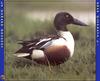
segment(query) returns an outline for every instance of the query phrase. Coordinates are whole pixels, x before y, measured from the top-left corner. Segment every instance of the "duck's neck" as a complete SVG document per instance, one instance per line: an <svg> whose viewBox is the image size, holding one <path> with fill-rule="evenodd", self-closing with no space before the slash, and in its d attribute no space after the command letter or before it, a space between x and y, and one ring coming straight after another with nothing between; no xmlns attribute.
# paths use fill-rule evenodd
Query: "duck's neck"
<svg viewBox="0 0 100 81"><path fill-rule="evenodd" d="M70 31L58 31L58 34L62 37L67 40L74 40L72 34L71 35Z"/></svg>
<svg viewBox="0 0 100 81"><path fill-rule="evenodd" d="M59 25L54 27L57 29L55 30L62 31L68 31L67 27L65 26L67 25L60 25L62 26Z"/></svg>

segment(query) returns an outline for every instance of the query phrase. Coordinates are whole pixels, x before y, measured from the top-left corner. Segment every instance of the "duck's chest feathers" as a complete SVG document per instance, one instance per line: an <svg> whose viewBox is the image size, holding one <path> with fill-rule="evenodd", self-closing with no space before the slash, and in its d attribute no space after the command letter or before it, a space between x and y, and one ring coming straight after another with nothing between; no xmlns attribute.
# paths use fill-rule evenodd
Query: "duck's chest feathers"
<svg viewBox="0 0 100 81"><path fill-rule="evenodd" d="M72 56L73 55L75 42L74 43L74 39L72 35L69 31L61 31L59 32L60 36L64 38L63 41L58 42L61 43L59 42L63 43L65 46L66 44L66 46L69 50L71 54L69 55ZM64 39L65 39L65 40L64 41Z"/></svg>

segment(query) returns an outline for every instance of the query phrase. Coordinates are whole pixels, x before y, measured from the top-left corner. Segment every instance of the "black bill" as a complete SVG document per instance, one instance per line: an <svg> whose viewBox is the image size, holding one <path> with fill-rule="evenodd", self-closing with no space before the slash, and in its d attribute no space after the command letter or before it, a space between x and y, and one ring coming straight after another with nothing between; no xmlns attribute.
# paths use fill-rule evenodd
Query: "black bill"
<svg viewBox="0 0 100 81"><path fill-rule="evenodd" d="M83 26L88 26L88 25L79 20L74 18L73 23L73 24Z"/></svg>

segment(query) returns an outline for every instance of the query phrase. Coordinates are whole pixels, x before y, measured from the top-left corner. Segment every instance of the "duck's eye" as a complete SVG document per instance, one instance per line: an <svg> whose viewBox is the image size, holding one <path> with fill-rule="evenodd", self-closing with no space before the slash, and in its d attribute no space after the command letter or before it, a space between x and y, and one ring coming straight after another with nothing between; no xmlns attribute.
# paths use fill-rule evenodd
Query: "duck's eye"
<svg viewBox="0 0 100 81"><path fill-rule="evenodd" d="M67 19L69 16L70 15L66 15Z"/></svg>

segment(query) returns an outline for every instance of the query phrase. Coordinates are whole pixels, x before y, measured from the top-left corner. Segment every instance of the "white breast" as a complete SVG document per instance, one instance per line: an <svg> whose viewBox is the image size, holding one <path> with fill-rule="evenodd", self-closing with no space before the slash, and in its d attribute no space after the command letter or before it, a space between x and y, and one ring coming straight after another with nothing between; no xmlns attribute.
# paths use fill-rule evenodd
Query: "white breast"
<svg viewBox="0 0 100 81"><path fill-rule="evenodd" d="M65 45L67 46L70 51L71 55L72 58L74 52L74 48L75 44L74 39L71 33L68 31L64 32L66 31L60 31L59 33L62 37L66 39Z"/></svg>
<svg viewBox="0 0 100 81"><path fill-rule="evenodd" d="M66 41L62 38L58 38L60 39L52 40L52 45L55 45L60 46L65 45Z"/></svg>

